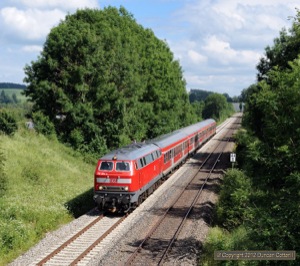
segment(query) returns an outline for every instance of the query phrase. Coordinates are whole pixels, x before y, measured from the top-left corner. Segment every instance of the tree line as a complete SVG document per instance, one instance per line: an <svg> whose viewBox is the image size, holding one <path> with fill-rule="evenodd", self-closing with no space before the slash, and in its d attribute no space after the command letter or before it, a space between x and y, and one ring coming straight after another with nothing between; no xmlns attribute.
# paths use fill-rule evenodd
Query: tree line
<svg viewBox="0 0 300 266"><path fill-rule="evenodd" d="M65 20L51 30L48 36L38 60L25 67L26 83L25 95L33 102L32 116L46 124L45 132L54 132L60 140L81 151L101 155L111 149L128 144L134 140L138 141L152 138L199 121L209 116L217 119L233 111L223 95L211 95L207 101L190 104L181 67L165 41L159 40L150 29L143 28L125 8L106 7L102 10L78 10L75 14L67 15Z"/></svg>
<svg viewBox="0 0 300 266"><path fill-rule="evenodd" d="M205 90L197 89L191 89L189 93L189 97L190 103L192 103L196 101L205 101L205 100L209 95L214 94L214 92ZM227 102L238 102L242 101L241 96L237 96L231 97L226 93L221 94L226 98Z"/></svg>
<svg viewBox="0 0 300 266"><path fill-rule="evenodd" d="M216 211L216 220L218 225L210 235L206 247L206 261L217 246L219 250L293 250L299 253L300 240L300 203L299 199L300 183L300 163L299 158L300 134L300 79L300 15L299 10L289 30L283 29L272 45L266 47L265 54L260 60L257 66L257 83L251 85L242 92L245 99L245 110L242 124L243 128L236 136L238 169L228 172L224 180L219 202ZM245 265L299 265L299 254L297 254L296 260L288 261L257 261L245 262ZM224 262L224 265L233 265L233 262Z"/></svg>
<svg viewBox="0 0 300 266"><path fill-rule="evenodd" d="M53 28L47 37L43 50L36 61L25 67L26 83L25 94L31 103L14 105L6 104L0 111L0 134L6 134L11 139L15 133L26 137L38 133L63 142L85 155L87 160L94 162L108 150L136 141L152 138L209 117L221 120L233 113L233 108L224 95L212 93L204 99L194 101L191 105L185 86L186 85L180 65L165 42L156 38L151 29L145 29L123 8L118 9L109 7L102 10L78 10L74 15L68 15L58 26ZM16 230L10 230L15 224L5 223L10 226L2 229L4 242L2 250L9 251L19 248L20 233ZM0 147L0 198L5 199L9 190L9 179L5 172L6 159ZM30 181L39 182L40 175L35 164L30 164L21 173ZM23 127L18 131L30 118L34 124L34 129L27 134ZM21 226L17 217L16 223ZM23 119L25 113L28 120ZM13 213L12 207L7 209ZM39 221L43 228L43 220Z"/></svg>
<svg viewBox="0 0 300 266"><path fill-rule="evenodd" d="M0 82L0 89L25 89L26 87L25 85L16 83L4 82Z"/></svg>

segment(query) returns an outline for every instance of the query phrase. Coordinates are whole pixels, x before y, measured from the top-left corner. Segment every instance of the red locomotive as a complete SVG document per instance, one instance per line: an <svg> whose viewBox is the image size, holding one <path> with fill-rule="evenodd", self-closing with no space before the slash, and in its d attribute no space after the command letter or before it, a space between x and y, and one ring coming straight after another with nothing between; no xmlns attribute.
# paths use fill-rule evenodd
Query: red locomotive
<svg viewBox="0 0 300 266"><path fill-rule="evenodd" d="M201 146L211 138L216 132L216 122L212 119L203 121L148 141L144 143L133 143L129 145L110 152L98 160L97 166L94 175L94 199L99 209L112 212L126 212L140 204L173 170L181 164Z"/></svg>

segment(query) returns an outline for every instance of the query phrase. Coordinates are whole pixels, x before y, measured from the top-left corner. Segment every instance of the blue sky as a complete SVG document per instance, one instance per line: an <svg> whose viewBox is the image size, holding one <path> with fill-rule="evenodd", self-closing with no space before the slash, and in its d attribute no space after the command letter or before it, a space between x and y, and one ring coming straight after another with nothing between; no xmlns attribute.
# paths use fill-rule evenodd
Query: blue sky
<svg viewBox="0 0 300 266"><path fill-rule="evenodd" d="M76 12L76 9L85 7L101 9L109 5L119 8L121 5L126 8L143 27L152 29L158 38L166 41L174 55L174 58L180 62L187 85L187 90L194 89L200 89L222 93L227 93L231 96L239 96L242 90L248 87L256 81L256 65L264 54L264 50L267 45L272 46L274 38L278 37L280 30L291 27L291 21L287 18L296 16L296 8L300 8L300 2L295 0L151 0L110 0L70 0L66 1L56 0L0 0L0 82L6 82L23 83L24 73L24 66L36 60L42 49L47 36L52 27L56 27L66 14Z"/></svg>

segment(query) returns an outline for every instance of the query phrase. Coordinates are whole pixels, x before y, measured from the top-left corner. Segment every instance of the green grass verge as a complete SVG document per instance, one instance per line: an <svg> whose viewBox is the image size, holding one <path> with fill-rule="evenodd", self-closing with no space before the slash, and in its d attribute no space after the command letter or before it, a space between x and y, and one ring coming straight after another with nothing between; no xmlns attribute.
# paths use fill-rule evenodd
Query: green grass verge
<svg viewBox="0 0 300 266"><path fill-rule="evenodd" d="M42 238L45 234L72 220L94 206L92 198L93 176L95 165L85 163L82 157L73 151L54 140L50 140L41 135L37 135L34 131L27 130L23 128L18 131L12 138L4 135L0 135L0 151L4 156L4 170L7 177L8 183L7 189L4 195L0 199L0 265L5 265L23 253Z"/></svg>

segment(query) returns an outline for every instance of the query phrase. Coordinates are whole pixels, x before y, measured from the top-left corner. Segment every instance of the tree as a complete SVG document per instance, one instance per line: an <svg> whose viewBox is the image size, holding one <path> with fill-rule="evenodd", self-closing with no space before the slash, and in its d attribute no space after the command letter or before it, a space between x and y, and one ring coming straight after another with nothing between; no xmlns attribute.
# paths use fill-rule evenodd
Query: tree
<svg viewBox="0 0 300 266"><path fill-rule="evenodd" d="M294 20L292 27L288 31L284 29L280 32L279 37L275 38L273 46L267 46L265 49L265 56L261 58L259 63L257 66L258 73L257 75L258 81L267 80L269 71L276 67L282 70L289 68L289 64L288 62L292 61L297 58L297 57L300 52L300 29L299 25L300 19L300 13L298 12Z"/></svg>
<svg viewBox="0 0 300 266"><path fill-rule="evenodd" d="M54 125L50 122L48 117L44 116L43 113L42 113L38 111L32 114L32 118L34 123L34 128L37 132L42 134L46 136L55 136L55 130Z"/></svg>
<svg viewBox="0 0 300 266"><path fill-rule="evenodd" d="M194 110L194 112L197 116L199 121L202 120L202 115L204 107L204 101L198 102L199 101L194 101L192 104L192 106Z"/></svg>
<svg viewBox="0 0 300 266"><path fill-rule="evenodd" d="M229 102L232 103L233 101L233 100L229 95L228 93L223 93L223 95L226 99L228 103Z"/></svg>
<svg viewBox="0 0 300 266"><path fill-rule="evenodd" d="M189 95L189 99L191 104L192 103L196 101L200 102L201 101L205 101L206 98L211 94L213 94L213 92L209 91L195 89L191 89Z"/></svg>
<svg viewBox="0 0 300 266"><path fill-rule="evenodd" d="M247 144L247 150L244 154L242 160L246 165L247 173L251 176L253 192L250 205L256 206L250 209L249 214L253 217L248 225L251 239L256 241L254 249L289 250L295 250L300 244L299 203L300 177L300 164L298 159L300 142L300 109L298 104L300 100L299 86L300 62L300 58L288 63L289 67L284 70L278 68L274 68L268 72L268 81L264 80L252 87L252 92L248 94L246 105L246 113L244 123L249 130L248 134L253 136Z"/></svg>
<svg viewBox="0 0 300 266"><path fill-rule="evenodd" d="M224 95L223 95L215 93L208 96L205 101L205 105L203 111L203 117L204 119L209 118L213 118L217 120L221 117L221 115L222 111L226 110L227 106L227 101Z"/></svg>
<svg viewBox="0 0 300 266"><path fill-rule="evenodd" d="M18 128L16 120L13 115L12 115L7 111L1 111L0 114L0 132L1 132L8 135L12 135L16 132Z"/></svg>
<svg viewBox="0 0 300 266"><path fill-rule="evenodd" d="M244 177L232 178L224 181L225 187L223 193L224 202L220 204L219 214L222 222L230 231L236 224L243 223L239 228L245 229L247 233L247 250L296 250L300 245L300 215L299 211L300 171L299 155L300 137L300 110L299 106L300 96L299 88L300 84L299 77L300 73L299 40L299 13L291 31L291 35L287 35L286 32L281 33L280 38L275 41L275 47L266 47L267 59L261 60L260 65L259 81L242 92L242 96L245 102L243 121L244 129L235 134L237 149L238 166L244 170ZM280 265L299 265L299 255L295 261L280 262ZM245 183L245 176L249 182ZM264 265L270 265L267 261ZM232 186L229 190L230 183Z"/></svg>
<svg viewBox="0 0 300 266"><path fill-rule="evenodd" d="M82 149L99 151L104 152L105 148L111 149L135 140L150 138L196 121L196 116L192 113L192 109L189 104L182 72L179 62L175 60L172 53L166 43L156 38L152 31L137 24L133 16L122 7L119 9L108 7L101 10L78 10L74 15L69 15L57 27L53 28L48 36L42 52L38 60L25 67L25 81L28 85L24 93L34 102L33 111L40 111L53 123L60 139ZM65 119L56 119L57 114ZM98 148L99 143L104 146Z"/></svg>

